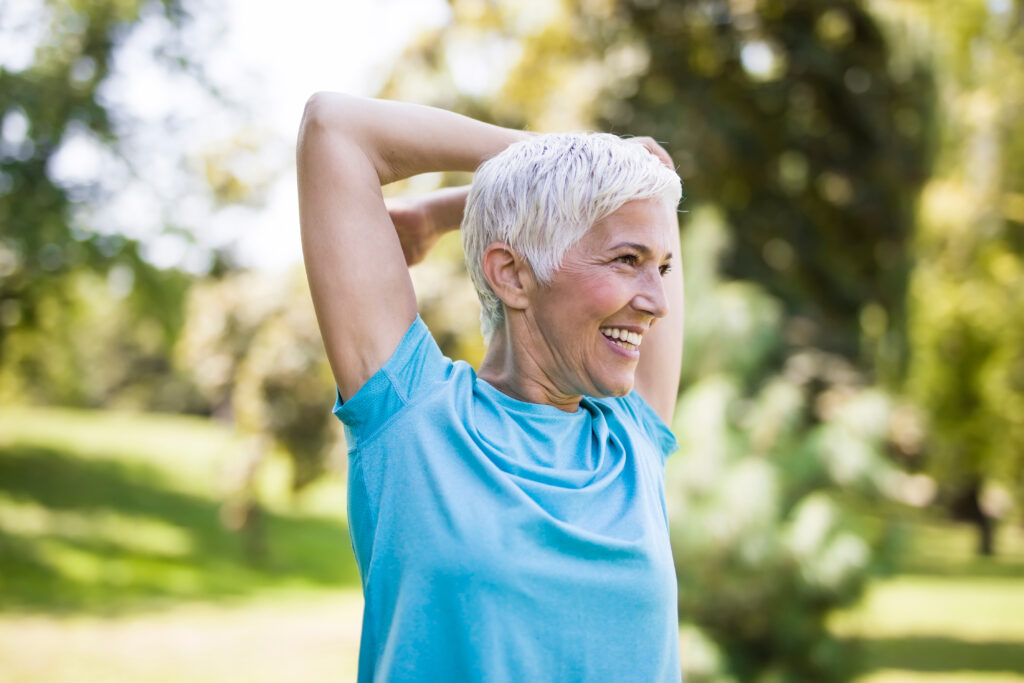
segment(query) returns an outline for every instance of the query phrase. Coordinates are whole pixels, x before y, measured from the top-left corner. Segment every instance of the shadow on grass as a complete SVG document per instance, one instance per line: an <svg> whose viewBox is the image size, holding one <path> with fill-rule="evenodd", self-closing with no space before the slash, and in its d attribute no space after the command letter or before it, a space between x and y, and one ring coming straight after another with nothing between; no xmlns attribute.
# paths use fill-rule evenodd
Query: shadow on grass
<svg viewBox="0 0 1024 683"><path fill-rule="evenodd" d="M906 670L925 673L981 672L1002 673L1018 673L1024 670L1024 648L1020 642L972 642L943 637L921 636L904 636L906 637L864 638L850 642L850 646L860 651L864 661L871 664L862 673L885 669Z"/></svg>
<svg viewBox="0 0 1024 683"><path fill-rule="evenodd" d="M952 577L997 577L1016 578L1024 576L1024 533L1010 523L1004 523L999 526L996 537L996 555L983 556L976 553L977 533L974 527L966 523L952 521L932 508L921 510L891 503L883 503L866 507L863 501L847 499L845 503L856 512L856 519L860 529L866 537L875 539L880 549L879 568L885 574L907 574Z"/></svg>
<svg viewBox="0 0 1024 683"><path fill-rule="evenodd" d="M170 489L159 469L141 464L76 458L58 450L17 445L0 449L0 500L9 501L7 514L35 515L33 520L0 520L0 610L40 610L57 612L84 609L109 612L149 606L164 599L230 599L268 588L357 585L358 576L344 523L332 519L264 514L266 560L256 563L247 558L242 537L225 529L220 522L218 501Z"/></svg>
<svg viewBox="0 0 1024 683"><path fill-rule="evenodd" d="M973 557L968 559L939 557L933 558L913 558L902 560L899 564L899 574L920 575L938 577L973 577L1018 578L1024 576L1024 559L1017 555L1003 555L992 557Z"/></svg>

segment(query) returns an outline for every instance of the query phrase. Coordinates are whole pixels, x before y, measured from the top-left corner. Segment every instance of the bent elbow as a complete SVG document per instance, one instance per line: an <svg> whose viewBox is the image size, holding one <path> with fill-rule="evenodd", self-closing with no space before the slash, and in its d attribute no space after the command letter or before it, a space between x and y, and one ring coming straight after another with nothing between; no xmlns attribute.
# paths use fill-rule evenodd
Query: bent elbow
<svg viewBox="0 0 1024 683"><path fill-rule="evenodd" d="M344 112L346 96L329 92L316 92L308 98L305 104L298 132L296 146L296 158L300 161L310 150L321 146L324 140L340 132L344 132L344 124L346 117Z"/></svg>
<svg viewBox="0 0 1024 683"><path fill-rule="evenodd" d="M299 150L312 138L321 138L325 136L341 136L358 139L364 135L365 121L364 107L360 98L336 92L317 91L310 96L305 104L299 130L298 141Z"/></svg>
<svg viewBox="0 0 1024 683"><path fill-rule="evenodd" d="M331 112L336 109L338 104L333 93L319 91L310 96L305 104L300 125L300 140L305 136L314 131L326 129L331 118Z"/></svg>

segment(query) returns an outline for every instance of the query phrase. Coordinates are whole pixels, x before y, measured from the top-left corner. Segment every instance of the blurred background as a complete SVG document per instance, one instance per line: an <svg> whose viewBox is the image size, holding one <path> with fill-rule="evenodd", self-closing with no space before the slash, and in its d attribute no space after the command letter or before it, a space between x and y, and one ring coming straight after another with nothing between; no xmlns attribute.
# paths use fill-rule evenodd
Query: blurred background
<svg viewBox="0 0 1024 683"><path fill-rule="evenodd" d="M344 443L301 266L292 147L305 98L316 90L340 90L438 105L508 126L544 131L592 129L656 137L672 154L684 183L681 224L688 307L684 378L674 425L682 449L668 461L667 489L679 586L682 657L688 681L1024 681L1024 4L1019 0L407 0L271 3L236 0L0 0L0 681L354 681L362 598L345 526ZM483 355L476 302L454 234L413 272L423 315L446 354L476 363ZM423 176L386 189L392 195L469 181L455 174Z"/></svg>

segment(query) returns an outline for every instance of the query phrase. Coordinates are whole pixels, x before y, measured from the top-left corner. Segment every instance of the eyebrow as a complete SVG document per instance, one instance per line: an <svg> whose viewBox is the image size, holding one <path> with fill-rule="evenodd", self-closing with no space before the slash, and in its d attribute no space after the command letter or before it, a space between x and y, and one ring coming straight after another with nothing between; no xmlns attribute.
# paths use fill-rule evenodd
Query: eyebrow
<svg viewBox="0 0 1024 683"><path fill-rule="evenodd" d="M626 247L630 248L638 252L646 258L650 258L652 254L651 249L645 245L637 243L627 242L622 242L611 247L611 250L617 250ZM671 260L673 255L670 251L666 256L666 260Z"/></svg>

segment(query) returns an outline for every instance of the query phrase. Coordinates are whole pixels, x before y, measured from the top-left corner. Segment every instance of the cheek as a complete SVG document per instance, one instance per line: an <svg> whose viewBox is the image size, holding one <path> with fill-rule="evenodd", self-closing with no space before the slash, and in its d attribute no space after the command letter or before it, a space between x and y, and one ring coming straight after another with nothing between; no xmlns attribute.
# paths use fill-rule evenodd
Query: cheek
<svg viewBox="0 0 1024 683"><path fill-rule="evenodd" d="M558 293L553 299L554 306L548 306L544 314L547 323L570 333L593 328L601 324L628 305L630 298L630 290L628 279L622 275L597 266L593 268L567 269L561 273L564 278L557 286Z"/></svg>
<svg viewBox="0 0 1024 683"><path fill-rule="evenodd" d="M583 283L580 289L579 303L592 317L605 318L620 310L627 305L630 297L628 288L623 278L610 275L609 276L589 278L587 282Z"/></svg>

